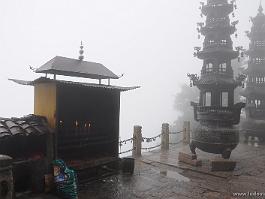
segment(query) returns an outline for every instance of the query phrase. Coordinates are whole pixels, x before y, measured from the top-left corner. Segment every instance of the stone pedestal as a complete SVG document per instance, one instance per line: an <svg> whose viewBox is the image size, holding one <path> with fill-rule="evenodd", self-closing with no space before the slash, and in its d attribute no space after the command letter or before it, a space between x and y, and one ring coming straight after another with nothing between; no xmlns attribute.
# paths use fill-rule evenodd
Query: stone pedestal
<svg viewBox="0 0 265 199"><path fill-rule="evenodd" d="M0 198L3 199L13 199L14 197L14 186L13 182L12 163L12 158L8 156L4 155L0 155Z"/></svg>
<svg viewBox="0 0 265 199"><path fill-rule="evenodd" d="M211 171L233 171L235 169L236 165L236 161L229 160L220 158L218 159L212 160L210 161Z"/></svg>
<svg viewBox="0 0 265 199"><path fill-rule="evenodd" d="M178 158L179 162L185 163L196 167L201 166L202 166L202 162L201 160L197 160L197 155L195 154L180 152L179 151L179 155Z"/></svg>

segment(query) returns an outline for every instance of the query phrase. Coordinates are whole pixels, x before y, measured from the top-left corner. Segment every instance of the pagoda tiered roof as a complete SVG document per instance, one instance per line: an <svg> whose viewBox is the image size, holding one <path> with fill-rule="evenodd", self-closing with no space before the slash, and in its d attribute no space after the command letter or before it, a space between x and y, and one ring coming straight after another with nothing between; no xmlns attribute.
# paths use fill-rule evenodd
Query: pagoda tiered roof
<svg viewBox="0 0 265 199"><path fill-rule="evenodd" d="M229 14L233 11L234 7L234 3L230 3L226 0L208 0L206 6L203 2L201 8L202 12L206 17L206 24L202 23L198 23L198 32L205 36L205 40L204 42L203 49L197 51L196 56L200 59L206 60L209 59L220 59L231 60L237 58L240 52L233 50L233 43L230 37L230 35L235 33L236 29L235 25L239 22L237 21L230 23ZM214 38L213 35L217 35Z"/></svg>
<svg viewBox="0 0 265 199"><path fill-rule="evenodd" d="M261 4L258 10L258 15L257 13L256 17L252 18L251 19L254 25L259 25L257 24L263 23L264 25L265 18L265 14L264 14L262 5Z"/></svg>
<svg viewBox="0 0 265 199"><path fill-rule="evenodd" d="M237 87L237 83L238 84L233 78L226 78L226 75L204 75L204 77L199 79L196 83L196 86L201 87L199 86L206 85L210 87L214 87L212 86L219 87Z"/></svg>
<svg viewBox="0 0 265 199"><path fill-rule="evenodd" d="M233 4L229 4L227 0L209 0L208 2L207 0L207 5L203 5L202 8L202 14L206 15L204 16L211 15L221 15L225 16L231 14L229 13L233 12Z"/></svg>
<svg viewBox="0 0 265 199"><path fill-rule="evenodd" d="M253 64L250 65L249 63L249 67L244 70L244 74L253 75L261 75L265 74L265 65L261 65Z"/></svg>
<svg viewBox="0 0 265 199"><path fill-rule="evenodd" d="M263 97L264 99L265 95L265 86L263 83L263 85L259 87L255 86L247 86L247 88L243 90L240 94L245 97L253 96L254 98L254 96L257 97Z"/></svg>
<svg viewBox="0 0 265 199"><path fill-rule="evenodd" d="M234 51L229 45L229 47L219 44L214 44L216 45L209 46L201 51L197 53L197 57L200 59L209 59L215 57L226 58L231 60L237 58L239 54L239 52L238 51Z"/></svg>
<svg viewBox="0 0 265 199"><path fill-rule="evenodd" d="M201 27L200 32L201 34L205 36L207 34L214 31L217 31L225 33L229 33L230 35L235 33L236 29L235 26L229 25L222 26L218 25L215 25L211 26L205 26Z"/></svg>
<svg viewBox="0 0 265 199"><path fill-rule="evenodd" d="M242 93L243 96L252 98L263 96L264 99L265 95L265 83L260 81L259 79L264 79L265 77L265 15L264 15L262 6L260 5L259 9L258 10L258 14L253 18L251 18L253 24L250 32L247 31L247 36L250 38L251 42L249 46L249 50L246 52L250 59L248 63L248 68L244 70L244 73L248 75L249 77L246 88Z"/></svg>
<svg viewBox="0 0 265 199"><path fill-rule="evenodd" d="M248 55L252 57L263 57L265 54L265 41L264 43L264 47L253 47L249 49L246 53Z"/></svg>

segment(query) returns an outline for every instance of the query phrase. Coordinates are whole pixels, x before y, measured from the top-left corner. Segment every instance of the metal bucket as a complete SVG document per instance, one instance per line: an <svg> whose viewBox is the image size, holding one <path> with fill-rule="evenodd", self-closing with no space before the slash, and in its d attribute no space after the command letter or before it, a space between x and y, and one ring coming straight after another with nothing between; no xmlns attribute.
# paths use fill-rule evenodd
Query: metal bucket
<svg viewBox="0 0 265 199"><path fill-rule="evenodd" d="M128 174L133 174L134 172L135 163L135 159L133 158L122 158L121 164L122 162L121 168L123 173Z"/></svg>

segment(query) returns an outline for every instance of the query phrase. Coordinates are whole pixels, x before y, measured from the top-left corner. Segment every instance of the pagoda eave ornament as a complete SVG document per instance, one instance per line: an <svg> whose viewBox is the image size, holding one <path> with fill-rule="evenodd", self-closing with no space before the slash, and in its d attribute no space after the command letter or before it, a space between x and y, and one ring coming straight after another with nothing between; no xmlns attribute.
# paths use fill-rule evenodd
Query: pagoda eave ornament
<svg viewBox="0 0 265 199"><path fill-rule="evenodd" d="M239 74L236 78L236 82L237 86L242 86L240 87L244 88L245 81L247 77L247 75L245 74Z"/></svg>
<svg viewBox="0 0 265 199"><path fill-rule="evenodd" d="M195 86L196 86L196 85L200 78L197 74L189 74L188 72L187 76L189 77L190 81L190 87Z"/></svg>

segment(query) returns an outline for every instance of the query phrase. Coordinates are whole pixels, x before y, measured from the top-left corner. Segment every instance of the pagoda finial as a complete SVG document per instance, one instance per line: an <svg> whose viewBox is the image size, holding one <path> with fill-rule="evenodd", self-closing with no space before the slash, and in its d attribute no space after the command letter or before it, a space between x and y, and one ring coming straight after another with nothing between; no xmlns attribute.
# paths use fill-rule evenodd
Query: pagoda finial
<svg viewBox="0 0 265 199"><path fill-rule="evenodd" d="M258 8L259 13L262 13L263 12L262 1L263 0L260 0L259 10Z"/></svg>
<svg viewBox="0 0 265 199"><path fill-rule="evenodd" d="M84 49L83 44L81 40L81 43L79 53L79 60L82 61L83 61L84 57L83 54L84 52L83 47Z"/></svg>

